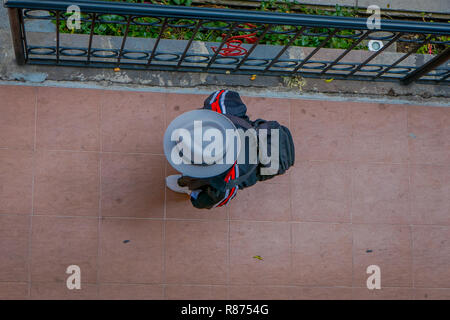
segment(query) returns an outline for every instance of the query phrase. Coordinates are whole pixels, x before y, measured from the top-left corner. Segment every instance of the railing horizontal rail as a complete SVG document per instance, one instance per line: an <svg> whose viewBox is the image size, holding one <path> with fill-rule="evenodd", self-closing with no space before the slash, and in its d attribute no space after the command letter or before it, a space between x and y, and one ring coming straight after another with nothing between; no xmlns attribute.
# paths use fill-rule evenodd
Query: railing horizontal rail
<svg viewBox="0 0 450 320"><path fill-rule="evenodd" d="M331 27L335 28L367 30L367 19L363 18L357 18L333 16L308 15L304 14L291 14L272 12L265 12L245 10L237 10L197 7L172 6L145 4L121 3L98 1L92 1L84 0L80 1L58 0L6 0L5 6L11 8L21 8L47 10L66 10L69 5L78 5L82 12L118 14L140 16L149 16L168 17L190 19L203 19L215 21L226 21L256 23L267 23L271 24L316 27ZM448 24L442 23L433 23L409 21L381 20L381 29L378 31L401 32L411 32L411 30L420 33L450 35L450 29Z"/></svg>

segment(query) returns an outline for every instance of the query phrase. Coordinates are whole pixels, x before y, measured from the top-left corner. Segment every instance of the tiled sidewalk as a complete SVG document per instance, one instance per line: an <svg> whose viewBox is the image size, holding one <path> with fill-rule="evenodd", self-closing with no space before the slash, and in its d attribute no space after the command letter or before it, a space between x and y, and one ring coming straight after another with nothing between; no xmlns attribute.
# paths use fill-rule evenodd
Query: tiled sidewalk
<svg viewBox="0 0 450 320"><path fill-rule="evenodd" d="M259 117L278 121L291 127L296 145L296 164L288 174L239 192L229 207L210 211L194 210L186 197L164 189L164 176L172 172L162 154L162 137L166 126L176 115L201 106L206 96L140 92L12 86L1 86L0 96L0 298L46 299L50 298L227 299L343 299L376 298L419 299L450 298L450 108L338 102L253 98L243 97L252 120ZM369 291L366 287L366 267L374 264L380 266L382 290ZM68 265L81 266L82 289L70 291L65 286Z"/></svg>

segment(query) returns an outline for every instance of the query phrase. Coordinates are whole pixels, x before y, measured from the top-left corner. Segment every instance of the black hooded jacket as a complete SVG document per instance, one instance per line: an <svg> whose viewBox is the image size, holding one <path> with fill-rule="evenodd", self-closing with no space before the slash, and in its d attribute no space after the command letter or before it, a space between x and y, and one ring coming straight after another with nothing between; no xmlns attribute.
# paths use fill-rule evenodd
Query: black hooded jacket
<svg viewBox="0 0 450 320"><path fill-rule="evenodd" d="M194 178L186 176L181 177L178 181L180 186L186 186L191 190L198 190L191 194L191 201L194 207L209 209L216 207L222 206L227 204L236 196L238 189L243 189L252 185L258 181L256 170L254 170L255 164L240 164L236 163L229 171L214 177L204 179ZM246 114L247 110L246 106L242 101L238 93L233 91L224 90L220 90L213 93L205 100L203 108L219 112L224 114L241 118L247 122L252 126L252 123ZM250 171L253 171L244 181L240 182L236 188L228 189L225 187L227 182L244 175ZM237 128L241 128L245 131L246 129L239 123L242 121L234 121L231 119Z"/></svg>

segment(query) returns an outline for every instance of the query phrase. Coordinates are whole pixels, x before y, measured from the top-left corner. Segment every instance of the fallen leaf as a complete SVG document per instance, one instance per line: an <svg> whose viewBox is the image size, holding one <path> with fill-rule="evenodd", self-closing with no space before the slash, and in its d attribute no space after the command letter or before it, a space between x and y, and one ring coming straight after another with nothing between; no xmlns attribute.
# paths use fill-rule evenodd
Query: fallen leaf
<svg viewBox="0 0 450 320"><path fill-rule="evenodd" d="M333 81L335 79L332 78L330 79L326 79L325 82L329 83Z"/></svg>
<svg viewBox="0 0 450 320"><path fill-rule="evenodd" d="M258 255L257 255L252 257L255 259L262 260L264 259L260 256Z"/></svg>
<svg viewBox="0 0 450 320"><path fill-rule="evenodd" d="M256 75L252 75L250 79L251 81L252 79L252 81L256 79Z"/></svg>

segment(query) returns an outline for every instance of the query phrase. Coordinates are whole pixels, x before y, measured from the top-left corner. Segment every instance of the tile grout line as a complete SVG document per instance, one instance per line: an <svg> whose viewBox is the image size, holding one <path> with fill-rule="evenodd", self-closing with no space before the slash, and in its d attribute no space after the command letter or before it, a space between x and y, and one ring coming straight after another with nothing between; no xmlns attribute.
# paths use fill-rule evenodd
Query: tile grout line
<svg viewBox="0 0 450 320"><path fill-rule="evenodd" d="M165 157L164 154L148 152L133 152L111 151L85 150L67 149L49 149L41 148L39 149L48 152L61 152L84 153L114 154L134 155L157 156ZM402 162L373 161L344 160L326 159L307 159L305 158L297 161L302 162L329 162L340 163L359 164L382 165L407 165L408 161ZM416 165L427 166L446 167L450 167L450 164L417 162L411 164ZM7 147L0 147L0 150L23 150Z"/></svg>
<svg viewBox="0 0 450 320"><path fill-rule="evenodd" d="M226 287L227 289L226 294L227 300L230 300L230 290L229 290L231 274L231 227L230 210L228 206L226 207L227 215L227 234L227 276L226 283L227 283Z"/></svg>
<svg viewBox="0 0 450 320"><path fill-rule="evenodd" d="M354 287L342 285L328 285L312 285L290 284L242 284L232 284L229 286L236 287L253 287L257 288L264 287L291 288L330 288L367 289L367 287L361 286L356 286ZM145 286L161 286L164 284L160 282L105 282L102 284L109 285L138 286L138 285ZM226 287L226 284L202 283L194 283L177 282L168 284L170 286L185 286L208 287ZM431 287L418 287L418 289L445 290L450 290L450 287ZM36 281L36 283L45 284L60 284L62 281ZM385 286L385 288L393 289L392 288L413 290L408 286ZM0 283L26 283L26 281L0 281ZM92 285L96 285L96 282L82 282L82 284Z"/></svg>
<svg viewBox="0 0 450 320"><path fill-rule="evenodd" d="M93 153L112 154L116 154L135 155L139 155L158 156L165 156L164 154L148 152L137 152L115 151L110 151L92 150L70 149L51 149L41 148L39 149L48 152L59 152L86 153ZM19 150L21 149L16 149L5 147L0 147L0 149L9 150Z"/></svg>
<svg viewBox="0 0 450 320"><path fill-rule="evenodd" d="M31 291L32 283L31 285L32 261L32 238L33 226L34 204L34 195L35 183L36 161L36 156L37 134L37 110L39 89L35 88L35 95L34 118L34 133L33 142L32 165L32 174L31 197L31 214L29 220L30 226L29 224L28 255L28 298L31 299Z"/></svg>
<svg viewBox="0 0 450 320"><path fill-rule="evenodd" d="M97 244L97 257L96 261L97 265L97 270L96 274L97 282L97 298L100 299L100 271L101 249L101 238L102 204L102 157L102 151L103 147L102 138L102 120L103 96L104 92L100 97L100 103L98 112L99 118L98 128L99 148L100 150L98 163L99 177L98 184L99 182L99 191L98 212L97 239L98 243Z"/></svg>
<svg viewBox="0 0 450 320"><path fill-rule="evenodd" d="M163 211L162 234L163 241L162 248L162 257L163 279L163 283L162 287L163 291L163 299L167 300L167 286L166 281L167 283L166 268L166 222L167 214L166 216L167 208L167 189L165 183L165 179L167 176L167 161L165 161L164 168L164 202ZM167 128L167 93L164 93L164 110L163 114L164 120L164 127Z"/></svg>
<svg viewBox="0 0 450 320"><path fill-rule="evenodd" d="M349 162L350 164L350 220L350 225L352 244L351 257L352 255L352 270L351 275L352 273L351 283L352 291L351 296L354 300L353 291L354 286L355 288L354 273L354 268L355 270L354 261L354 239L353 216L353 203L354 181L354 167L353 169L354 164L353 160L354 136L354 129L353 112L354 106L350 106L350 120L351 124L350 147L350 158L353 159Z"/></svg>
<svg viewBox="0 0 450 320"><path fill-rule="evenodd" d="M293 257L293 223L292 223L294 218L293 214L293 210L292 183L292 172L290 172L288 177L289 181L289 191L290 213L289 229L290 245L290 272L292 276L294 268ZM293 128L291 127L292 109L293 109L292 105L292 101L290 101L289 106L289 121L288 119L289 128ZM294 294L295 293L291 292L290 299L294 299ZM295 149L294 152L295 153ZM295 158L295 154L294 155Z"/></svg>
<svg viewBox="0 0 450 320"><path fill-rule="evenodd" d="M415 227L419 226L426 227L450 227L450 224L415 224L393 223L367 223L361 222L353 223L347 222L325 221L316 221L308 220L300 221L278 220L255 220L235 219L231 219L230 222L240 222L263 223L281 223L304 224L311 223L315 224L348 225L368 225L366 224L384 226L388 225L395 226L408 226ZM164 218L140 218L136 217L116 216L105 216L104 219L117 220L133 220L164 221ZM195 221L204 222L210 221L221 222L226 222L226 219L217 219L213 220L204 218L203 219L199 218L167 218L166 221L184 221L191 222ZM35 217L43 217L66 218L75 218L98 219L98 216L79 216L61 215L39 214L34 214ZM22 216L25 214L9 213L1 213L0 216Z"/></svg>
<svg viewBox="0 0 450 320"><path fill-rule="evenodd" d="M410 268L411 276L412 288L414 292L415 286L414 263L413 230L412 218L411 195L411 159L410 140L411 139L407 138L408 161L407 163L408 171L408 208L410 220L409 228L410 236L410 244L411 260L411 264ZM409 126L409 115L410 111L408 107L405 107L406 119L406 133L408 138ZM415 297L415 293L413 292L413 293Z"/></svg>
<svg viewBox="0 0 450 320"><path fill-rule="evenodd" d="M162 224L162 236L163 240L162 251L162 257L163 277L163 299L167 299L166 294L166 285L167 287L166 281L167 283L166 276L166 220L167 222L166 217L167 195L166 197L167 191L165 185L164 186L164 212ZM165 175L166 176L167 174L167 162L164 169Z"/></svg>

